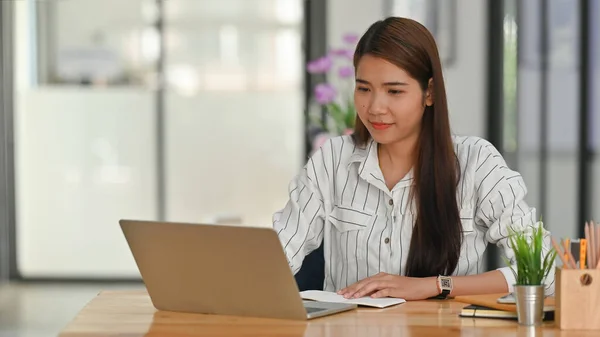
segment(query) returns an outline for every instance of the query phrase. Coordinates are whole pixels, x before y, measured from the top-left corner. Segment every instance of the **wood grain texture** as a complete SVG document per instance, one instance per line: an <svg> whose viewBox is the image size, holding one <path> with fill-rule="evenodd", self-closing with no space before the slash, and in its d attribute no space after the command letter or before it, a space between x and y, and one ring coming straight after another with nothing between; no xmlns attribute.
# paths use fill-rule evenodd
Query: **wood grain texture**
<svg viewBox="0 0 600 337"><path fill-rule="evenodd" d="M556 268L556 287L557 291L556 304L556 325L562 329L594 329L597 335L600 336L600 269L568 269Z"/></svg>
<svg viewBox="0 0 600 337"><path fill-rule="evenodd" d="M452 300L442 301L415 301L383 309L361 308L348 312L307 321L294 321L271 319L192 314L158 311L154 308L146 291L107 291L101 293L85 306L74 320L59 335L64 337L85 336L218 336L274 336L307 337L318 336L337 337L368 336L372 337L385 336L441 336L445 337L462 336L598 336L598 331L569 331L557 329L552 321L540 327L532 328L519 326L515 321L508 320L473 318L462 318L457 315L466 304Z"/></svg>

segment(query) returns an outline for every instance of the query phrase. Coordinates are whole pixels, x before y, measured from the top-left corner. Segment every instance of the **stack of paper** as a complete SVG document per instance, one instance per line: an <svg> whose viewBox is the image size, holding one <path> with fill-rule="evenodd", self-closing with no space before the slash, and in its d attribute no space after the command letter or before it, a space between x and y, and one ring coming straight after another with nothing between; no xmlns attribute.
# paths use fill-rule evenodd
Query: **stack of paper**
<svg viewBox="0 0 600 337"><path fill-rule="evenodd" d="M353 299L347 299L342 296L337 294L333 292L319 291L315 290L309 290L307 291L300 292L302 298L306 300L311 300L323 302L341 303L345 303L356 304L362 306L366 306L379 308L383 308L407 302L403 299L397 298L377 298L365 297Z"/></svg>

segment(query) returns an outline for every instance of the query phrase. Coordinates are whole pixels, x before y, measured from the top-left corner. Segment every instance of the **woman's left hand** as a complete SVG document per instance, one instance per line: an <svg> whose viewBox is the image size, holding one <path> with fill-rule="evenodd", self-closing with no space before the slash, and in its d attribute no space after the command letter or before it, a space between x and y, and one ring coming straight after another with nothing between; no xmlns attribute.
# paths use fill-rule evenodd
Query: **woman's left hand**
<svg viewBox="0 0 600 337"><path fill-rule="evenodd" d="M402 298L406 300L421 300L433 297L439 294L437 286L437 281L435 277L419 278L408 277L383 273L369 277L338 291L338 295L342 295L346 298L358 298L371 295L370 296L374 298L389 297Z"/></svg>

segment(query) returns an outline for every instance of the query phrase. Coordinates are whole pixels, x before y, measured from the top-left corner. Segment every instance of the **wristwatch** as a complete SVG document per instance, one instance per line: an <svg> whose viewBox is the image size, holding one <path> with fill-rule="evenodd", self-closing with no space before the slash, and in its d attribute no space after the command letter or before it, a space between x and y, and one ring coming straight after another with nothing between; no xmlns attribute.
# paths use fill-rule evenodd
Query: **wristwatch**
<svg viewBox="0 0 600 337"><path fill-rule="evenodd" d="M439 275L437 278L437 285L439 293L440 294L433 298L437 299L446 299L451 292L453 288L453 284L452 279L451 277Z"/></svg>

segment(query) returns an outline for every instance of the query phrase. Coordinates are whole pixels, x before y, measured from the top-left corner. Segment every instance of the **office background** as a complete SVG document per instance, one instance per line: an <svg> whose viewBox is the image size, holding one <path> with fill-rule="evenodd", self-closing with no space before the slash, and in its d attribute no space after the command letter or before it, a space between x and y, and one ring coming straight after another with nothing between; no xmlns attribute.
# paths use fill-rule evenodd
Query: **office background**
<svg viewBox="0 0 600 337"><path fill-rule="evenodd" d="M139 274L116 222L121 218L162 219L176 221L237 222L250 225L270 226L272 213L286 203L288 182L305 161L310 136L305 127L311 87L320 80L304 72L306 61L342 44L342 36L348 33L361 34L373 21L388 15L411 16L438 30L443 51L455 132L485 136L486 30L485 1L447 1L453 5L440 11L435 1L373 1L367 6L361 1L240 0L208 1L171 0L167 1L130 0L126 1L13 1L2 6L12 8L13 36L7 49L12 51L12 84L12 108L4 113L14 119L14 143L5 144L13 156L7 156L7 185L14 187L14 196L7 190L7 209L14 211L13 219L7 219L10 243L7 259L12 277L24 279L130 279ZM474 18L468 25L459 14Z"/></svg>
<svg viewBox="0 0 600 337"><path fill-rule="evenodd" d="M600 2L590 0L204 0L21 0L0 2L0 272L0 334L45 336L62 327L100 289L139 283L139 274L116 222L123 217L270 226L272 213L286 203L288 182L305 162L315 132L307 127L307 112L317 109L311 99L312 88L325 78L305 72L306 62L342 45L343 34L362 34L373 21L391 15L412 17L424 23L435 35L442 54L453 132L486 137L500 149L510 166L523 174L529 190L528 200L556 237L581 235L584 220L600 219L600 164L596 157L600 136ZM503 264L495 250L489 249L488 269Z"/></svg>
<svg viewBox="0 0 600 337"><path fill-rule="evenodd" d="M305 72L305 62L341 45L344 33L362 34L373 21L391 15L412 17L424 23L435 33L442 54L453 132L489 138L502 152L511 167L522 172L529 189L528 201L555 236L579 236L585 220L600 219L600 164L595 156L600 142L600 2L592 0L278 0L77 0L43 1L0 1L0 112L2 127L0 131L0 281L108 281L137 279L139 275L116 221L122 218L160 219L173 221L238 223L257 226L271 226L271 214L286 203L288 182L302 166L309 151L312 133L307 127L307 111L315 108L310 99L313 86L323 78ZM495 251L490 250L489 269L501 263Z"/></svg>

